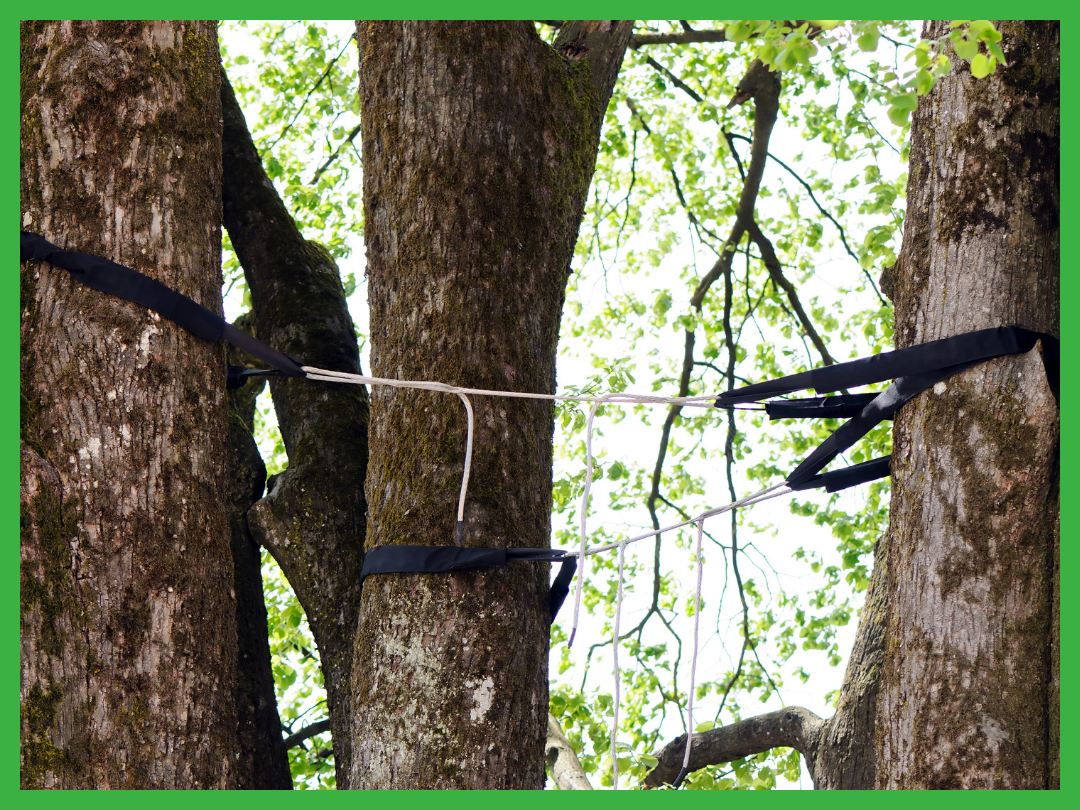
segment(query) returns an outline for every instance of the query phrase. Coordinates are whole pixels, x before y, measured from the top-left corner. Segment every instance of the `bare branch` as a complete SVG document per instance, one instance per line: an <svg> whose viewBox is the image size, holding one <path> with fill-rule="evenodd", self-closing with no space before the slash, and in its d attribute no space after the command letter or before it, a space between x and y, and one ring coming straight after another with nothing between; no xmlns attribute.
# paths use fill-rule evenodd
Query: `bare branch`
<svg viewBox="0 0 1080 810"><path fill-rule="evenodd" d="M361 128L359 123L350 133L344 141L339 145L325 162L318 168L311 181L311 185L315 184L321 176L340 156L345 147L349 146L360 132Z"/></svg>
<svg viewBox="0 0 1080 810"><path fill-rule="evenodd" d="M751 221L747 228L750 237L757 245L761 253L763 261L774 283L785 292L801 326L814 345L826 366L835 363L823 341L803 307L793 284L783 275L782 268L771 242L762 232L755 221Z"/></svg>
<svg viewBox="0 0 1080 810"><path fill-rule="evenodd" d="M704 98L686 84L668 69L656 61L651 57L647 57L646 60L649 65L672 81L675 86L687 93L696 103L704 103Z"/></svg>
<svg viewBox="0 0 1080 810"><path fill-rule="evenodd" d="M713 283L730 269L737 248L745 232L747 225L753 221L753 213L763 174L768 152L768 142L779 111L779 78L765 69L760 61L755 61L739 85L738 91L732 101L755 99L755 129L751 149L751 157L736 212L736 221L731 233L722 249L720 258L710 270L699 282L691 299L691 306L700 311L706 294Z"/></svg>
<svg viewBox="0 0 1080 810"><path fill-rule="evenodd" d="M705 30L701 31L695 30L687 31L675 32L661 34L644 34L634 35L631 40L630 47L635 49L645 46L669 44L720 43L728 41L725 30Z"/></svg>
<svg viewBox="0 0 1080 810"><path fill-rule="evenodd" d="M583 767L555 717L549 713L547 739L545 750L545 758L553 780L561 790L594 790L588 779Z"/></svg>
<svg viewBox="0 0 1080 810"><path fill-rule="evenodd" d="M815 196L811 186L796 172L792 168L769 152L768 157L787 171L807 192L810 199L818 209L820 213L828 219L837 229L843 245L846 251L857 263L884 307L888 305L871 276L866 270L862 268L859 259L846 240L846 232L840 223L824 207ZM733 139L737 139L749 141L750 139L738 134L731 134L724 132L730 143Z"/></svg>
<svg viewBox="0 0 1080 810"><path fill-rule="evenodd" d="M693 735L690 761L688 771L695 771L710 765L721 764L778 747L792 747L805 756L812 773L821 731L826 723L815 714L803 708L793 706ZM680 772L686 744L686 735L682 734L654 755L660 763L647 775L644 784L648 787L658 787L672 782Z"/></svg>
<svg viewBox="0 0 1080 810"><path fill-rule="evenodd" d="M298 745L310 738L330 730L330 719L325 719L306 726L299 731L284 739L284 748L289 749Z"/></svg>
<svg viewBox="0 0 1080 810"><path fill-rule="evenodd" d="M346 41L341 50L330 62L322 74L306 95L303 101L292 118L273 142L266 147L265 152L270 152L284 137L294 124L312 96L322 83L330 74L333 67L344 53L353 37L349 37Z"/></svg>

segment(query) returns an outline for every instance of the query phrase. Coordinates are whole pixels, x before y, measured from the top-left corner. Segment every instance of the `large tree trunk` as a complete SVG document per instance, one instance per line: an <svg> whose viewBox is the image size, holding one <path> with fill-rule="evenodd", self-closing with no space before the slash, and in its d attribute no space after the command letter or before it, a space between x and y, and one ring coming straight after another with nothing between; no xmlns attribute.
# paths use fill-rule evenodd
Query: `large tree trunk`
<svg viewBox="0 0 1080 810"><path fill-rule="evenodd" d="M541 42L529 23L359 23L365 222L371 314L372 374L400 379L431 380L490 389L554 392L556 344L569 265L597 152L600 124L632 27L627 22L605 21L565 25L554 49ZM354 656L352 788L542 788L544 781L544 744L547 730L548 566L518 562L505 569L437 575L378 575L366 581ZM372 392L368 548L390 544L452 545L466 446L466 420L461 401L451 395L376 387ZM476 430L463 542L467 547L547 547L550 533L553 409L550 402L488 398L475 400Z"/></svg>
<svg viewBox="0 0 1080 810"><path fill-rule="evenodd" d="M223 351L136 305L81 286L47 262L22 266L21 784L25 787L94 788L171 788L226 787L235 744L235 610L228 528L221 499L226 422ZM22 23L22 226L67 249L109 258L148 274L220 313L220 115L217 36L214 22L64 22Z"/></svg>
<svg viewBox="0 0 1080 810"><path fill-rule="evenodd" d="M887 642L878 717L878 786L885 788L1047 788L1055 784L1057 688L1052 633L1058 504L1058 408L1037 349L1026 356L1007 357L978 366L935 387L901 410L895 422ZM898 348L973 330L1009 324L1059 334L1059 26L1058 22L1000 22L1008 67L987 80L974 80L962 61L919 105L913 120L907 220L894 280ZM929 36L943 36L947 23L930 23Z"/></svg>

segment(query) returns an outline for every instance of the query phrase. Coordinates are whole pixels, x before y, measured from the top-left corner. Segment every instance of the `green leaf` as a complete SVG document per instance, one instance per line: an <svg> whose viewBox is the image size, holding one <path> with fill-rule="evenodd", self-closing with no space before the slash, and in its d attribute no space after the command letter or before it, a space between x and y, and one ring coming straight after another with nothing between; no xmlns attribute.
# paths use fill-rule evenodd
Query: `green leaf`
<svg viewBox="0 0 1080 810"><path fill-rule="evenodd" d="M917 108L917 97L916 93L906 93L895 96L891 100L891 106L902 110L913 111Z"/></svg>
<svg viewBox="0 0 1080 810"><path fill-rule="evenodd" d="M979 53L971 61L971 74L974 78L979 79L984 78L994 72L994 64L986 55Z"/></svg>
<svg viewBox="0 0 1080 810"><path fill-rule="evenodd" d="M954 48L958 57L965 60L970 60L979 53L979 46L978 41L972 41L965 39L961 39L954 43Z"/></svg>

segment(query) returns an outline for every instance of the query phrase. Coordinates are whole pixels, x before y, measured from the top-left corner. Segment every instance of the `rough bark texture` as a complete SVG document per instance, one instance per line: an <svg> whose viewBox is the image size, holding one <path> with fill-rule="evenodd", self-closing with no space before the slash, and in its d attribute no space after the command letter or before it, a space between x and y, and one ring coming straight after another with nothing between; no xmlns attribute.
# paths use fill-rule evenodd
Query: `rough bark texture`
<svg viewBox="0 0 1080 810"><path fill-rule="evenodd" d="M817 715L803 708L792 706L703 732L694 734L688 770L692 772L708 765L723 763L779 747L790 747L809 755L809 768L813 770L813 754L823 722ZM658 787L665 784L672 784L680 772L685 754L686 734L677 737L656 755L660 762L645 778L645 787Z"/></svg>
<svg viewBox="0 0 1080 810"><path fill-rule="evenodd" d="M226 464L226 493L236 596L238 661L237 682L238 749L230 787L241 789L292 789L292 779L277 706L262 579L260 547L251 535L246 516L252 505L263 496L266 479L266 469L252 433L256 400L266 385L264 380L256 379L228 393L229 416ZM263 364L234 347L227 346L229 364L261 368ZM237 327L250 332L250 313L234 322Z"/></svg>
<svg viewBox="0 0 1080 810"><path fill-rule="evenodd" d="M303 606L320 653L333 735L337 788L347 788L351 752L348 691L353 641L360 598L359 574L362 566L367 509L363 489L366 472L368 405L364 387L271 378L271 392L289 462L286 471L272 479L269 493L248 512L247 521L254 538L274 555ZM256 335L260 340L315 367L361 373L356 336L336 263L322 245L304 239L266 175L227 78L222 75L224 222L250 287Z"/></svg>
<svg viewBox="0 0 1080 810"><path fill-rule="evenodd" d="M631 29L628 22L598 21L572 24L552 49L525 23L359 23L365 223L369 278L372 371L376 376L437 381L479 388L554 392L556 343L570 261L597 150L600 124ZM442 575L379 575L366 583L354 655L352 788L542 788L544 781L544 746L547 728L548 566L522 562L503 569ZM372 397L368 548L389 544L454 544L456 507L465 454L466 420L461 401L450 395L375 387ZM553 408L548 402L477 398L472 473L465 515L464 545L480 547L545 547L550 539Z"/></svg>
<svg viewBox="0 0 1080 810"><path fill-rule="evenodd" d="M551 778L560 790L593 790L582 765L557 719L549 713L545 758Z"/></svg>
<svg viewBox="0 0 1080 810"><path fill-rule="evenodd" d="M899 412L894 428L888 630L878 721L878 786L885 788L1044 788L1052 786L1056 743L1051 734L1056 697L1052 642L1057 498L1058 409L1038 351L982 364L933 388ZM972 330L1009 324L1059 334L1058 223L1059 26L1058 22L1000 22L1008 68L987 80L973 80L962 60L920 104L913 120L908 206L902 250L894 274L897 346L903 347ZM934 21L929 35L942 36L946 23Z"/></svg>
<svg viewBox="0 0 1080 810"><path fill-rule="evenodd" d="M226 422L223 351L140 307L78 285L63 271L38 261L21 266L22 353L21 780L24 787L89 788L169 788L226 787L235 740L235 612L228 528L220 499ZM106 257L158 279L220 313L220 120L217 34L214 22L23 22L21 34L21 225L66 249Z"/></svg>

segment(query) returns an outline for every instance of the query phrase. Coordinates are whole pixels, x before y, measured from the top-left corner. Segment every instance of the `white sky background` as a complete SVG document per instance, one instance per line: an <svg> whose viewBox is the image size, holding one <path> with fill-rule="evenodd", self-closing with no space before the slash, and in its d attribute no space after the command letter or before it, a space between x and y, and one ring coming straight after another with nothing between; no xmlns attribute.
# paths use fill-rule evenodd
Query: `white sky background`
<svg viewBox="0 0 1080 810"><path fill-rule="evenodd" d="M775 570L766 577L743 562L740 566L744 578L753 577L764 592L781 587L789 594L809 592L821 583L805 563L791 558L797 548L818 552L827 564L837 564L836 543L829 530L789 513L787 497L756 506L750 518L756 523L773 523L776 536L754 536L749 526L740 526L740 547L752 542ZM729 652L737 656L741 642L738 631L741 614L732 581L717 615L715 598L727 574L721 553L706 540L703 597L707 601L702 616L698 682L733 666ZM663 279L677 278L682 268L693 259L686 245L676 248L656 275L607 272L606 289L604 275L597 267L574 268L580 279L576 297L585 307L579 319L590 320L611 295L633 292L641 301L652 301ZM833 713L824 696L840 688L844 666L830 667L824 651L800 651L780 674L785 684L780 691L786 705L800 705L826 718ZM652 471L666 408L651 405L653 428L646 428L630 413L620 424L597 418L603 437L594 438L594 451L603 462L618 459L639 464ZM821 146L805 141L780 120L772 136L769 151L795 168L811 166L832 177L836 187L853 174L862 174L863 163L833 164ZM843 303L837 291L856 282L860 269L843 250L832 224L825 223L825 241L836 241L810 284L799 287L804 302L816 294L822 303L832 302L838 318ZM610 489L621 482L594 481L588 525L606 524L630 536L652 528L645 507L613 513L605 507ZM364 247L358 235L352 245L352 256L338 263L343 275L354 272L358 290L349 300L350 312L361 334L368 334ZM684 333L680 329L663 331L659 345L641 343L632 391L651 394L648 349L658 349L660 358L682 358ZM560 387L584 384L593 371L587 349L575 347L565 338L560 343L558 378ZM652 540L636 545L648 562L635 594L626 594L621 622L623 630L634 626L644 612L651 589ZM688 588L692 583L690 531L685 531L686 547L678 548L672 535L665 539L664 563ZM713 507L729 501L722 456L708 464L697 462L707 481L706 501ZM583 620L570 658L576 664L582 663L589 645L601 640L602 620L590 620L582 610ZM221 33L232 57L246 52L254 63L260 56L252 36L232 26ZM609 656L594 656L587 688L614 691ZM317 21L328 30L329 42L342 42L353 33L353 21ZM906 169L895 152L882 150L880 166L884 177L894 177ZM708 520L705 528L722 542L729 542L729 515ZM763 189L794 181L771 161L764 174ZM838 632L839 649L846 662L857 625L856 618ZM578 667L558 678L559 649L554 649L551 661L552 681L581 683ZM842 506L857 512L865 501L865 486L846 491ZM713 718L716 704L707 698L695 707L695 724ZM782 704L775 700L755 707L743 701L743 717L780 708ZM683 627L685 689L688 685L690 620ZM560 624L568 628L573 607L573 588L560 614ZM682 726L673 718L664 726L664 742L683 732ZM240 314L240 302L234 298L225 301L226 318L232 320ZM706 272L716 256L702 250L697 257L699 272ZM875 121L882 134L896 134L881 109ZM757 489L759 485L736 478L736 488L741 496ZM690 309L688 300L674 300L671 316ZM371 372L364 340L360 360L365 373ZM805 685L793 672L800 666L812 675ZM673 511L660 513L663 526L677 521ZM714 447L722 446L726 429L717 427ZM557 428L556 441L582 441L584 436L563 437ZM702 139L717 140L715 128L702 132ZM739 429L750 430L749 418L739 419ZM781 202L762 199L758 210ZM804 768L802 788L813 786ZM625 653L619 659L624 668L633 662ZM358 173L348 181L359 188L362 181ZM312 157L312 169L325 157L318 153ZM758 339L755 330L743 331L750 341ZM805 155L802 164L792 164L796 153ZM626 354L625 347L612 350L611 357ZM643 233L635 238L646 244L651 234ZM777 787L797 787L780 778ZM556 480L563 463L556 459ZM601 354L600 341L590 351ZM807 501L816 496L799 493Z"/></svg>

